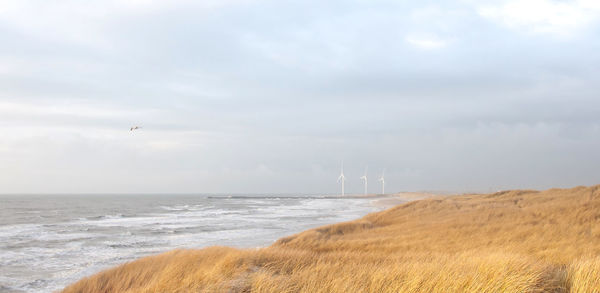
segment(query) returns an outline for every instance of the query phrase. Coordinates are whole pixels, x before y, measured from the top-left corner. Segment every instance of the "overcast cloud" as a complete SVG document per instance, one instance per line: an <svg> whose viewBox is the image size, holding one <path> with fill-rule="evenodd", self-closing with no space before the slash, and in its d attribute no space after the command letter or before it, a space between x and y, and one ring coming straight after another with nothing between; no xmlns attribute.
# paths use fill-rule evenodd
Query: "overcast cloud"
<svg viewBox="0 0 600 293"><path fill-rule="evenodd" d="M570 1L530 0L484 1L257 1L250 0L180 1L121 0L85 1L2 0L0 8L0 193L207 192L234 193L336 193L340 162L344 160L348 192L362 192L360 175L368 165L371 191L377 192L376 178L386 169L386 191L439 190L462 192L518 188L543 188L600 184L600 2L592 0ZM129 132L131 125L142 125L142 130Z"/></svg>

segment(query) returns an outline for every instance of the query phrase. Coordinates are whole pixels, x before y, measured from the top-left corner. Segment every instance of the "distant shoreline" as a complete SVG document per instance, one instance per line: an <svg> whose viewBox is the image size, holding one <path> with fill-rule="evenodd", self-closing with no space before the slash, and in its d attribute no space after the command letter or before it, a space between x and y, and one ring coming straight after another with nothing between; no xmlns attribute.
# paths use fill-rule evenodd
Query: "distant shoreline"
<svg viewBox="0 0 600 293"><path fill-rule="evenodd" d="M381 195L376 200L372 202L374 206L381 207L386 209L398 205L412 201L425 199L442 196L442 195L438 194L423 192L402 192L398 193Z"/></svg>

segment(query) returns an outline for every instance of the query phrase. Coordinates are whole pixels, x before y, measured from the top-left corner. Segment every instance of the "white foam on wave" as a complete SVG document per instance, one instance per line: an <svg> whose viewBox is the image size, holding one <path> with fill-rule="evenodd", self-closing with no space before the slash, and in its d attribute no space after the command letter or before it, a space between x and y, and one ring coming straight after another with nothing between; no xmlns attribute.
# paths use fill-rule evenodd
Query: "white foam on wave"
<svg viewBox="0 0 600 293"><path fill-rule="evenodd" d="M31 270L28 274L0 278L0 284L30 292L48 292L60 289L69 283L108 267L143 256L178 248L195 248L210 245L226 245L240 247L254 247L268 245L278 238L324 224L354 219L374 210L365 199L309 198L238 198L208 199L206 203L191 202L157 206L142 213L135 210L111 210L104 215L92 216L79 215L71 221L41 224L32 223L0 226L0 241L12 245L10 249L0 250L0 270Z"/></svg>
<svg viewBox="0 0 600 293"><path fill-rule="evenodd" d="M161 220L161 216L153 217L141 216L139 217L119 217L105 218L97 220L80 220L79 224L94 226L107 227L130 227L151 224Z"/></svg>
<svg viewBox="0 0 600 293"><path fill-rule="evenodd" d="M10 225L0 226L0 240L6 239L21 235L28 234L38 231L42 225L38 224L19 224L15 225Z"/></svg>

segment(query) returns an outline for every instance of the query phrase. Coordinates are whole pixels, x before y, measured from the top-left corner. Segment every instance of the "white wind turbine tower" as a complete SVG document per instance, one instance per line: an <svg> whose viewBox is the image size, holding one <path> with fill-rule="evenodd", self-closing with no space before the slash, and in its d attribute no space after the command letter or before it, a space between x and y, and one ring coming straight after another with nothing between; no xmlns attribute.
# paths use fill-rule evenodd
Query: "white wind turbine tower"
<svg viewBox="0 0 600 293"><path fill-rule="evenodd" d="M384 178L385 170L383 170L382 174L378 181L382 182L382 194L385 194L385 180Z"/></svg>
<svg viewBox="0 0 600 293"><path fill-rule="evenodd" d="M340 182L341 180L341 190L342 198L345 195L344 190L345 177L343 171L343 160L342 162L341 173L339 177L337 182Z"/></svg>
<svg viewBox="0 0 600 293"><path fill-rule="evenodd" d="M367 172L368 168L369 167L365 168L365 172L363 176L361 177L359 178L364 181L364 194L367 195L368 191L368 185Z"/></svg>

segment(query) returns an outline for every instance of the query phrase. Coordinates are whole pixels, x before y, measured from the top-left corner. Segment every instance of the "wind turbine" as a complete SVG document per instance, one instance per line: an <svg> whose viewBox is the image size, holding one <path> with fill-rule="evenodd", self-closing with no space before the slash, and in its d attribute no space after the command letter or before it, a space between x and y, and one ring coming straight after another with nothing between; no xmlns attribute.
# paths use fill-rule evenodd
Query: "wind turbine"
<svg viewBox="0 0 600 293"><path fill-rule="evenodd" d="M342 198L345 195L344 191L345 175L344 177L343 166L343 162L342 160L341 173L337 181L338 182L342 181L341 182L341 188Z"/></svg>
<svg viewBox="0 0 600 293"><path fill-rule="evenodd" d="M385 194L385 178L384 180L385 169L384 169L381 176L378 181L382 182L382 194Z"/></svg>
<svg viewBox="0 0 600 293"><path fill-rule="evenodd" d="M368 184L367 173L368 167L365 168L365 172L364 174L360 179L364 181L364 187L365 189L364 194L367 195L368 191Z"/></svg>

